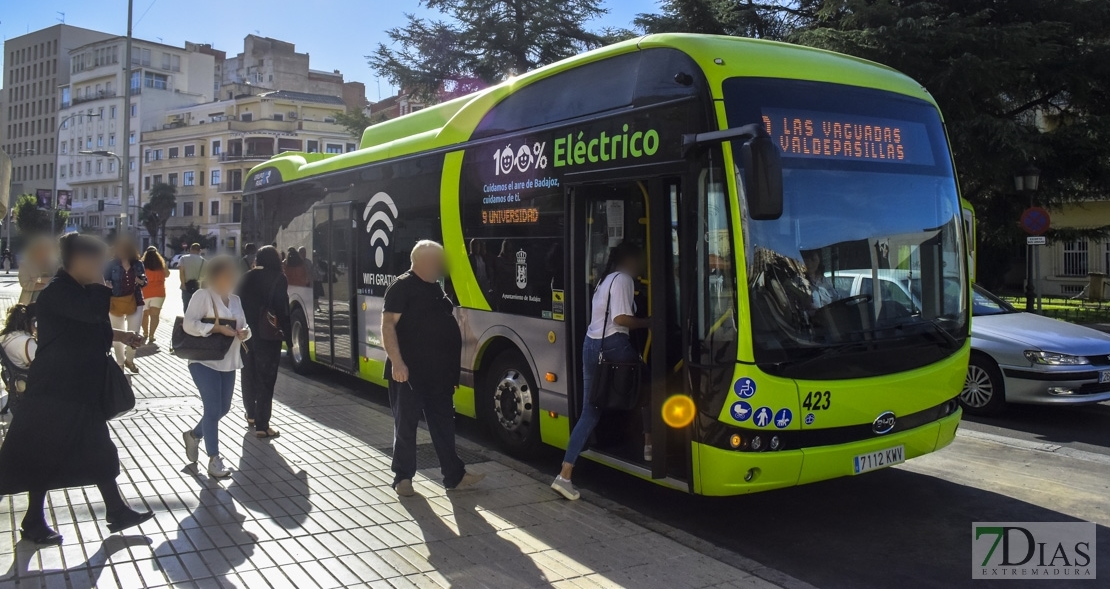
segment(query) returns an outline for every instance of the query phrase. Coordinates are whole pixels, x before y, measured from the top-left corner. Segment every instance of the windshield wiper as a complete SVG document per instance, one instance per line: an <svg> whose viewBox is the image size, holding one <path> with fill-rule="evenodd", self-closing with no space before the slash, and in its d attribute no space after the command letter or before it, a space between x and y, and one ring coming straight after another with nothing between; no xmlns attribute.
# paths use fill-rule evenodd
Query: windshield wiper
<svg viewBox="0 0 1110 589"><path fill-rule="evenodd" d="M935 328L936 332L944 339L950 348L954 349L958 348L960 344L956 337L952 335L949 331L942 326L937 318L933 318L928 321L928 324Z"/></svg>
<svg viewBox="0 0 1110 589"><path fill-rule="evenodd" d="M859 342L847 342L820 347L815 354L802 358L782 361L774 363L777 366L788 366L795 368L806 365L818 360L836 356L848 351L868 351L878 341L863 341Z"/></svg>

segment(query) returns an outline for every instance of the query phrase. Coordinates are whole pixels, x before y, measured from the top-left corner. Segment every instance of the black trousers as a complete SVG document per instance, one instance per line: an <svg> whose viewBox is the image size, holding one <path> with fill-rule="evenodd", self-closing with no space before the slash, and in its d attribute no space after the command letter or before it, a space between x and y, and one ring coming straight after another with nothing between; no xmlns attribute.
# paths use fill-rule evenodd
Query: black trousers
<svg viewBox="0 0 1110 589"><path fill-rule="evenodd" d="M395 423L393 456L391 468L395 475L394 486L403 479L413 479L417 469L416 459L417 431L420 416L424 416L440 463L444 487L451 488L457 486L465 473L465 465L457 454L455 442L455 412L453 404L453 387L410 387L409 383L398 383L390 380L389 397Z"/></svg>
<svg viewBox="0 0 1110 589"><path fill-rule="evenodd" d="M243 352L242 387L243 400L247 418L253 419L256 431L266 431L270 427L273 399L281 355L282 342L251 338L249 342L249 352Z"/></svg>

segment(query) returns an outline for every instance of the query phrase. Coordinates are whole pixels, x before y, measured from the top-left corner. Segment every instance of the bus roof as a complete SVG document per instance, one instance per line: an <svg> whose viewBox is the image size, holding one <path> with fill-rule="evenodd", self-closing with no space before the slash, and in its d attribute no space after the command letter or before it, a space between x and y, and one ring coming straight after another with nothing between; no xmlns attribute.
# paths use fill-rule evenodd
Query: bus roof
<svg viewBox="0 0 1110 589"><path fill-rule="evenodd" d="M675 33L643 36L580 54L526 73L486 89L368 127L363 133L358 150L342 154L287 152L256 166L250 173L267 167L280 171L281 184L308 177L467 142L486 113L507 96L527 85L579 66L611 57L652 48L671 48L685 53L701 66L714 99L721 99L722 81L734 77L764 77L826 82L884 90L920 99L935 105L935 101L920 84L894 69L863 59L799 45L737 37Z"/></svg>

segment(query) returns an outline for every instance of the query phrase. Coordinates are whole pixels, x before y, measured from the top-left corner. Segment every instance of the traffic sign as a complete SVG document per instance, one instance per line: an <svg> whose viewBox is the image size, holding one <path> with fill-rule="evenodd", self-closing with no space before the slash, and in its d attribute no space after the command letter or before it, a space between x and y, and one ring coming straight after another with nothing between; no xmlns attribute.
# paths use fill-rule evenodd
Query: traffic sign
<svg viewBox="0 0 1110 589"><path fill-rule="evenodd" d="M1027 236L1027 245L1046 245L1046 237L1042 236Z"/></svg>
<svg viewBox="0 0 1110 589"><path fill-rule="evenodd" d="M1023 212L1021 216L1020 222L1023 229L1027 234L1035 236L1043 235L1050 227L1050 216L1047 210L1041 207L1030 207Z"/></svg>

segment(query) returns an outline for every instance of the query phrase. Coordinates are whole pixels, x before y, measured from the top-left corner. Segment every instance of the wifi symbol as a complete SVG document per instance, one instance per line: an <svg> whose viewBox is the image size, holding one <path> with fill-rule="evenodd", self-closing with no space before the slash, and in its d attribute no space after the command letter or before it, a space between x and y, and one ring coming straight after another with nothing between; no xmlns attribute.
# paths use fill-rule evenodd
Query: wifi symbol
<svg viewBox="0 0 1110 589"><path fill-rule="evenodd" d="M363 219L367 221L366 232L371 234L370 241L371 246L375 248L375 262L378 269L383 266L385 253L384 248L389 245L392 231L394 230L394 221L398 215L398 211L391 197L384 192L378 192L370 200L364 208ZM382 205L377 211L372 210L378 205Z"/></svg>

